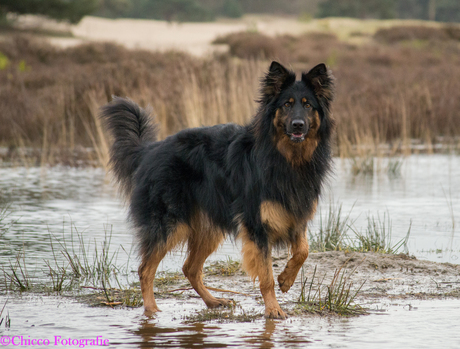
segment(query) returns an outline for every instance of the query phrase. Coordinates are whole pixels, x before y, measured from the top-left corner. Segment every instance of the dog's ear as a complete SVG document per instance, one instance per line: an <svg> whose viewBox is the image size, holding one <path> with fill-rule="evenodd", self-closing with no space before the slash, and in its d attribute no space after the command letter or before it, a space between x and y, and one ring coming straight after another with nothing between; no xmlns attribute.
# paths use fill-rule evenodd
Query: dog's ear
<svg viewBox="0 0 460 349"><path fill-rule="evenodd" d="M295 74L276 61L273 61L271 64L268 72L262 80L261 83L261 103L267 103L274 97L279 94L283 87L295 82Z"/></svg>
<svg viewBox="0 0 460 349"><path fill-rule="evenodd" d="M334 95L334 79L331 73L323 63L320 63L308 72L302 74L302 81L308 86L312 88L316 96L319 101L322 108L327 112L329 111L330 103L332 102Z"/></svg>

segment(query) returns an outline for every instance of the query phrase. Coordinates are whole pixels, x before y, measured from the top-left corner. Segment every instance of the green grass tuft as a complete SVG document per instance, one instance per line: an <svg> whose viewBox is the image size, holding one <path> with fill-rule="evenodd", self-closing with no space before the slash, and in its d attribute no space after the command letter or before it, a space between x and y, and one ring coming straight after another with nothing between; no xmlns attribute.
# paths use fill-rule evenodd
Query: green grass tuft
<svg viewBox="0 0 460 349"><path fill-rule="evenodd" d="M315 279L317 268L316 265L310 282L308 283L308 278L304 277L304 272L302 268L302 286L297 307L304 312L324 314L325 313L331 313L343 316L354 316L366 314L366 310L362 307L354 302L356 297L364 284L364 282L356 289L352 289L354 283L348 279L352 275L356 268L347 273L342 267L335 271L334 275L330 284L326 286L324 283L326 275L321 278L317 277L317 283L315 284Z"/></svg>
<svg viewBox="0 0 460 349"><path fill-rule="evenodd" d="M313 233L311 228L309 231L310 251L326 252L327 251L348 251L371 252L378 252L392 254L400 253L402 248L407 254L407 243L410 235L411 227L411 222L405 237L395 243L392 243L392 225L389 213L384 213L383 218L371 216L367 217L368 223L367 228L362 232L358 231L354 226L354 222L351 218L352 207L348 213L344 214L341 205L330 205L327 214L323 216L321 212L319 214L319 227L317 232Z"/></svg>

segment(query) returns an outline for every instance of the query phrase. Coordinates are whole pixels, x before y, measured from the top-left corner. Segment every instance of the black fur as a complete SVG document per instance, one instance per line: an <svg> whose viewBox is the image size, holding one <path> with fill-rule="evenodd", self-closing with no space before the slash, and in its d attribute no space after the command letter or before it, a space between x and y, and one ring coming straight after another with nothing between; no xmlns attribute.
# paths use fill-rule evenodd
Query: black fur
<svg viewBox="0 0 460 349"><path fill-rule="evenodd" d="M260 205L265 199L278 202L299 221L305 221L312 212L331 164L331 132L334 124L330 114L330 105L333 95L333 80L323 63L302 75L301 81L295 81L295 74L274 61L261 83L261 95L259 108L251 123L245 126L228 124L184 130L161 141L155 141L155 128L149 125L149 114L128 99L116 98L102 109L102 116L114 137L114 143L111 149L111 162L118 180L130 201L130 217L136 228L142 256L146 256L157 246L165 243L168 236L179 223L188 223L197 210L205 211L219 232L232 236L238 235L240 223L246 227L250 238L263 251L268 251L270 230L261 222ZM310 158L299 164L293 164L280 153L274 141L277 130L273 122L276 113L283 101L285 92L308 96L312 110L318 112L321 122L317 135L318 143ZM276 243L288 243L295 238L294 232L287 238Z"/></svg>

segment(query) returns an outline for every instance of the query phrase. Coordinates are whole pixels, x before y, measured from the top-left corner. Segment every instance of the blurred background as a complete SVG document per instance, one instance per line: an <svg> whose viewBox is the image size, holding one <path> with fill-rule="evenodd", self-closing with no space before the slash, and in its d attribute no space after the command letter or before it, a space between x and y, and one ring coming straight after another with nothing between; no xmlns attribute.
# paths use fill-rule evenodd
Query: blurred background
<svg viewBox="0 0 460 349"><path fill-rule="evenodd" d="M10 162L36 164L106 164L107 142L96 117L98 108L114 95L129 96L142 105L151 104L161 127L162 138L183 128L231 121L241 123L247 122L254 113L258 79L272 60L278 60L297 71L305 70L322 61L333 70L338 82L338 91L334 111L338 124L335 142L335 155L343 157L357 156L357 171L368 163L371 156L453 149L458 150L460 129L460 53L460 2L453 0L296 0L289 1L233 0L0 0L0 123L0 158Z"/></svg>

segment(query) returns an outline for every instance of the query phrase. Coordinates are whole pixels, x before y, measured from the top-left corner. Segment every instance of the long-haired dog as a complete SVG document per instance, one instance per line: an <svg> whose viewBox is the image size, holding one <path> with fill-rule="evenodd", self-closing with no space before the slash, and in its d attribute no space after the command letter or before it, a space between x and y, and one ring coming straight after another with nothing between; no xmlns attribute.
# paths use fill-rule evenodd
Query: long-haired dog
<svg viewBox="0 0 460 349"><path fill-rule="evenodd" d="M286 314L280 307L275 295L271 253L273 247L288 246L293 256L277 279L282 292L287 292L295 281L298 272L308 255L308 245L306 233L307 223L314 215L323 183L331 165L331 134L334 124L330 111L330 104L333 98L333 78L324 64L319 64L296 80L295 73L273 61L261 84L261 96L257 113L247 126L228 124L184 130L157 142L155 127L150 124L149 114L130 100L117 98L102 108L101 116L115 140L111 148L111 165L125 195L129 201L129 217L136 229L141 259L139 274L146 315L159 311L154 297L153 284L157 267L168 251L183 243L187 244L187 257L183 267L184 274L209 308L227 305L232 301L213 297L202 282L203 265L208 256L215 251L228 235L242 240L243 268L253 280L259 279L261 293L265 303L265 317L285 318Z"/></svg>

